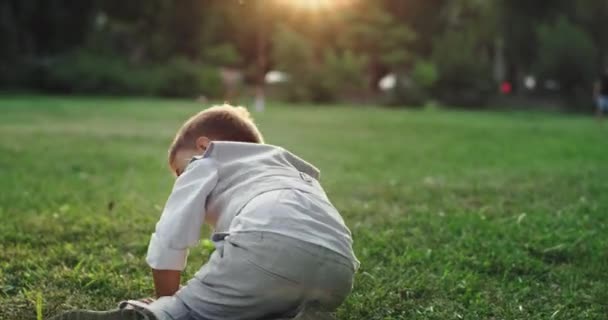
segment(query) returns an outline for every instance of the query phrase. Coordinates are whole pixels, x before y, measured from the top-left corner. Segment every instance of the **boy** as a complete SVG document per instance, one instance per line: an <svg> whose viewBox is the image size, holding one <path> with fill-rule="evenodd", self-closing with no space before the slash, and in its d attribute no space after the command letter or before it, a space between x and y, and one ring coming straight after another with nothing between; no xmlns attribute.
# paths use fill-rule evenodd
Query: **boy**
<svg viewBox="0 0 608 320"><path fill-rule="evenodd" d="M359 264L352 250L351 234L337 211L331 204L318 181L320 171L303 160L281 148L263 144L263 138L245 108L226 105L209 108L190 118L178 132L169 150L169 165L177 178L173 189L150 241L146 260L152 269L157 300L147 304L141 301L130 301L123 303L120 310L105 312L78 311L65 314L60 319L104 319L211 320L269 319L295 316L302 307L311 305L323 311L333 311L343 302L352 289L353 277ZM184 269L189 248L197 244L203 222L215 228L212 238L216 249L209 260L184 287L180 288L180 272Z"/></svg>

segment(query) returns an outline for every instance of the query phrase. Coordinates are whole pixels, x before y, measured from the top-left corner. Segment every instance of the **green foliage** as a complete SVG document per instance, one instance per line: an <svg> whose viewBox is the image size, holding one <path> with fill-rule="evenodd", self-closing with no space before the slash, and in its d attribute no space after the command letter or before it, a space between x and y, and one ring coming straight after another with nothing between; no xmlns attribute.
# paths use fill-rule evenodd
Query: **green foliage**
<svg viewBox="0 0 608 320"><path fill-rule="evenodd" d="M388 71L398 72L411 62L413 56L410 47L416 39L416 33L407 25L399 22L394 15L377 2L364 2L351 13L347 20L347 28L343 33L339 33L338 42L341 48L352 50L359 55L364 56L367 61L365 81L369 82L368 87L372 92L376 91L381 77Z"/></svg>
<svg viewBox="0 0 608 320"><path fill-rule="evenodd" d="M43 320L43 316L42 312L43 308L43 300L42 295L39 291L36 296L36 319L39 320Z"/></svg>
<svg viewBox="0 0 608 320"><path fill-rule="evenodd" d="M579 27L569 22L567 18L561 17L553 24L539 26L538 32L539 50L536 68L538 73L545 78L558 80L562 88L562 92L569 101L569 105L590 105L589 100L592 82L597 71L597 52L589 35Z"/></svg>
<svg viewBox="0 0 608 320"><path fill-rule="evenodd" d="M568 15L570 18L577 19L579 14L575 7L590 0L574 0L526 1L499 0L495 9L498 12L502 27L502 35L505 39L505 43L507 52L507 58L517 72L531 72L537 59L539 47L536 31L540 25L552 22L558 15ZM589 29L588 33L594 29Z"/></svg>
<svg viewBox="0 0 608 320"><path fill-rule="evenodd" d="M465 38L466 52L474 55L468 59L483 61L478 69L490 68L490 56L505 57L505 79L512 81L517 93L522 76L540 69L553 69L544 60L547 56L545 51L558 48L542 48L538 37L542 28L556 28L556 19L562 15L578 29L573 40L584 46L582 50L597 52L595 62L600 68L608 64L608 41L604 29L608 6L605 0L484 1L480 0L443 1L388 0L368 1L329 1L336 6L306 10L294 9L290 1L134 0L77 1L5 0L0 3L0 79L0 89L27 89L77 92L181 95L194 92L198 80L174 89L162 80L167 76L182 79L195 77L178 61L181 56L196 64L195 69L225 66L242 69L247 86L259 80L264 71L290 66L296 69L295 58L302 55L294 49L274 49L281 28L291 29L305 43L303 63L319 74L310 76L298 75L296 81L308 84L288 89L287 96L297 100L325 101L343 97L350 89L337 86L330 72L322 69L324 65L332 63L328 57L351 54L366 61L357 82L367 82L366 97L378 96L377 83L387 73L407 73L419 59L432 61L440 69L439 90L431 90L431 94L459 105L481 105L492 90L481 86L492 87L484 72L467 67L462 78L483 80L457 80L455 75L445 76L456 69L445 65L470 65L457 43ZM84 47L89 53L75 62L93 73L89 76L65 60ZM587 95L588 83L583 87L564 86L563 96L571 100L575 96ZM214 92L218 82L210 73L205 72L203 90ZM560 76L559 82L569 83L576 77L569 72L551 72ZM419 96L414 100L424 100L424 89L406 89L420 92L405 96ZM47 79L45 70L62 64L69 70L53 70ZM438 42L454 51L437 54ZM292 55L279 54L285 63L270 52L291 50ZM594 79L583 65L585 84ZM168 63L182 72L164 68ZM546 46L555 46L550 40L544 39ZM325 85L315 79L325 78ZM445 57L452 54L462 58ZM453 82L457 86L448 91ZM101 66L92 66L96 60ZM439 63L437 55L443 55Z"/></svg>
<svg viewBox="0 0 608 320"><path fill-rule="evenodd" d="M315 101L320 102L331 101L341 94L352 93L365 87L364 69L367 62L365 57L349 51L340 52L333 50L326 51L322 59L318 60L315 55L312 44L307 38L293 30L283 26L278 30L273 40L273 58L277 63L277 68L289 75L289 81L282 85L287 99L291 101Z"/></svg>
<svg viewBox="0 0 608 320"><path fill-rule="evenodd" d="M398 80L396 85L389 93L388 101L386 102L390 105L402 106L419 107L423 106L432 99L432 91L439 78L438 70L434 63L422 60L418 60L414 65L409 75L398 75Z"/></svg>
<svg viewBox="0 0 608 320"><path fill-rule="evenodd" d="M56 89L65 92L88 93L97 93L106 92L109 94L124 94L133 93L141 90L145 93L153 93L155 84L151 83L144 84L139 81L145 79L139 75L127 72L128 68L127 62L123 59L118 59L110 57L106 57L85 51L77 51L57 58L49 63L46 77L47 87L51 89Z"/></svg>
<svg viewBox="0 0 608 320"><path fill-rule="evenodd" d="M592 38L595 47L600 55L600 62L604 64L604 68L608 66L608 37L606 37L605 29L606 17L608 17L608 2L601 0L578 0L574 2L575 9L571 11L577 13L573 20L580 24L579 26Z"/></svg>
<svg viewBox="0 0 608 320"><path fill-rule="evenodd" d="M346 35L346 39L347 47L352 48L365 55L370 63L376 63L392 69L402 67L405 63L409 62L411 57L410 53L406 48L416 37L415 33L407 26L403 24L399 24L391 14L383 10L380 6L373 4L368 4L361 10L356 12L353 17L349 20L351 24Z"/></svg>
<svg viewBox="0 0 608 320"><path fill-rule="evenodd" d="M160 68L161 75L160 79L162 84L159 89L160 95L178 97L195 97L200 94L203 94L212 97L218 97L221 93L221 81L218 70L215 68L203 66L192 62L184 58L174 58L165 66Z"/></svg>
<svg viewBox="0 0 608 320"><path fill-rule="evenodd" d="M412 81L420 87L427 90L431 89L436 83L439 77L437 67L431 62L420 60L415 64L411 74Z"/></svg>
<svg viewBox="0 0 608 320"><path fill-rule="evenodd" d="M202 59L206 64L220 66L232 66L240 64L242 62L242 58L237 50L233 44L227 43L216 45L210 47L203 51L203 55Z"/></svg>
<svg viewBox="0 0 608 320"><path fill-rule="evenodd" d="M312 46L307 39L295 31L286 26L282 25L278 29L273 36L273 49L272 56L278 69L289 74L289 81L285 86L283 91L286 98L291 101L304 101L312 99L314 93L310 87L313 83L314 73L312 70L316 68Z"/></svg>
<svg viewBox="0 0 608 320"><path fill-rule="evenodd" d="M491 65L488 57L481 51L473 31L454 31L447 32L438 38L434 45L432 60L437 67L439 75L437 82L437 91L440 97L446 104L459 106L478 107L484 106L495 87L494 82L491 77Z"/></svg>
<svg viewBox="0 0 608 320"><path fill-rule="evenodd" d="M44 84L44 80L41 76L45 67L45 62L36 60L34 61L25 59L16 61L6 60L0 61L0 88L16 89L23 88L39 88Z"/></svg>
<svg viewBox="0 0 608 320"><path fill-rule="evenodd" d="M593 119L569 115L511 112L492 113L442 110L437 112L342 107L324 108L272 105L255 119L269 143L286 147L323 169L323 186L353 232L355 251L361 263L353 292L338 312L338 320L445 319L606 319L608 297L608 237L608 195L606 191L608 151L605 146L607 127L598 126ZM35 320L40 305L45 320L62 311L76 308L111 309L121 300L153 295L151 272L144 259L149 238L174 181L166 166L166 148L184 119L202 108L195 101L119 98L42 97L38 96L0 97L0 221L0 319ZM213 250L204 242L191 250L183 280L191 278ZM39 291L43 303L36 302Z"/></svg>
<svg viewBox="0 0 608 320"><path fill-rule="evenodd" d="M317 77L322 87L327 93L329 100L332 100L341 95L346 96L357 96L360 92L365 91L366 83L365 68L367 64L367 57L358 55L351 51L339 52L332 50L326 52L323 62L317 73Z"/></svg>
<svg viewBox="0 0 608 320"><path fill-rule="evenodd" d="M278 69L292 70L297 71L292 77L297 77L306 72L303 72L314 63L314 52L311 43L303 36L294 30L285 25L280 25L273 36L273 49L272 56Z"/></svg>
<svg viewBox="0 0 608 320"><path fill-rule="evenodd" d="M221 81L218 69L191 62L184 58L174 58L165 64L133 65L122 59L114 57L107 57L86 51L77 51L54 60L44 69L44 87L50 90L56 90L64 92L87 93L101 93L123 95L130 95L134 94L151 95L193 97L202 94L217 98L221 93Z"/></svg>

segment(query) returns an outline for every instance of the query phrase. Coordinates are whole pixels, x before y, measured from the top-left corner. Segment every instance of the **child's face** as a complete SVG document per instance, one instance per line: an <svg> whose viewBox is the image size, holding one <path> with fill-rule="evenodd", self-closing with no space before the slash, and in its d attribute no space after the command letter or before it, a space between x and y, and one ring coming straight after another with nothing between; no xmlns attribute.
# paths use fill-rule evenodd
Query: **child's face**
<svg viewBox="0 0 608 320"><path fill-rule="evenodd" d="M177 151L175 158L171 164L171 169L173 173L174 173L176 177L180 176L182 174L189 163L194 156L200 155L200 151L193 149L181 149Z"/></svg>
<svg viewBox="0 0 608 320"><path fill-rule="evenodd" d="M177 177L181 175L190 162L194 156L198 156L205 152L211 140L203 135L196 140L196 148L183 148L178 150L173 161L170 165L171 169Z"/></svg>

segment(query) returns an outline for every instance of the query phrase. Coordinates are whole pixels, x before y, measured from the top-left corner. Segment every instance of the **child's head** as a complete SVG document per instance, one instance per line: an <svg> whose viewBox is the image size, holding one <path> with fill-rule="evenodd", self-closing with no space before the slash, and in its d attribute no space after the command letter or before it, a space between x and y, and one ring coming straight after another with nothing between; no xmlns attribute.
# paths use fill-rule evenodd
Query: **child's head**
<svg viewBox="0 0 608 320"><path fill-rule="evenodd" d="M224 104L220 106L215 106L205 110L193 116L185 122L183 126L179 129L169 149L168 161L170 167L175 174L179 176L183 171L192 157L201 154L207 147L210 141L229 141L259 143L263 143L263 138L247 109Z"/></svg>

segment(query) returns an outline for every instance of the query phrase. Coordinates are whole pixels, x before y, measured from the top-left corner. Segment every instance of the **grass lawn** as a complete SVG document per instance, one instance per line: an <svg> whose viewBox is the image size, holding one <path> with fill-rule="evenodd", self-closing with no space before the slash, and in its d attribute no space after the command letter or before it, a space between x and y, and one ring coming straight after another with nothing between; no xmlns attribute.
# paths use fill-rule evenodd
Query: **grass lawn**
<svg viewBox="0 0 608 320"><path fill-rule="evenodd" d="M608 123L602 127L590 118L542 113L406 111L370 108L275 106L256 118L269 143L282 145L322 168L323 186L354 232L356 252L362 263L353 294L338 312L339 319L606 319L608 315ZM166 166L166 149L180 123L202 107L192 102L174 100L0 96L0 319L35 319L39 308L45 318L58 312L79 307L101 309L114 307L118 300L152 295L151 277L144 260L149 237L174 180ZM192 275L211 253L204 241L191 254L186 276Z"/></svg>

